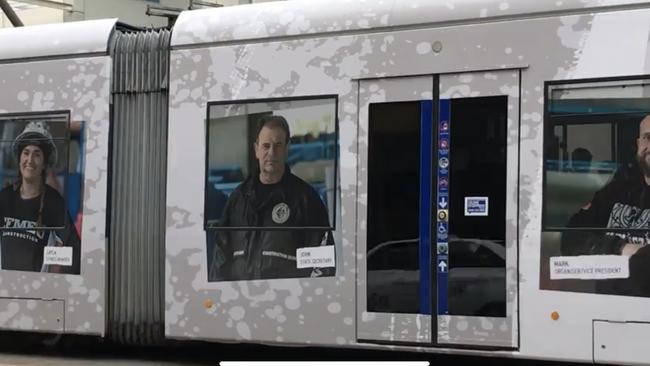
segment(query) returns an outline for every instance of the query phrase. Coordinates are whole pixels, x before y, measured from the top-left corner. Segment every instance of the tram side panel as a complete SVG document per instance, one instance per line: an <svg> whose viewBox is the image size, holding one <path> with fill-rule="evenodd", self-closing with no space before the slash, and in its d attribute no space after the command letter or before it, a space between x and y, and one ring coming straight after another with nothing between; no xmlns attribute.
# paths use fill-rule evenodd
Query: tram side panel
<svg viewBox="0 0 650 366"><path fill-rule="evenodd" d="M356 236L365 235L364 222L355 225L355 210L366 210L365 187L357 187L359 175L367 168L357 166L359 149L368 149L366 140L355 141L365 131L359 131L354 79L419 75L432 75L466 71L485 71L482 77L493 80L490 70L521 69L521 120L507 123L519 125L519 153L518 196L507 198L518 205L519 221L507 223L511 227L518 226L518 265L507 268L507 276L517 278L520 285L508 289L508 301L514 302L519 325L519 349L512 352L519 357L592 361L598 348L597 360L634 361L641 349L625 348L631 358L600 353L614 344L595 345L594 338L609 342L602 332L612 328L603 323L648 323L647 297L584 290L597 279L550 279L547 266L551 257L561 255L557 235L549 235L549 222L542 218L551 195L544 184L564 173L581 173L557 171L558 161L545 156L546 130L555 123L547 118L549 84L569 84L583 78L596 79L593 90L604 90L598 84L612 78L647 74L648 10L639 10L461 25L438 29L423 29L319 39L275 39L273 43L229 44L212 48L192 44L215 41L209 37L220 32L214 29L203 36L191 33L192 27L177 29L176 45L184 48L172 51L169 158L167 201L166 332L168 337L288 342L354 344L354 321L376 326L376 334L397 341L403 334L390 333L409 324L384 324L370 313L355 317L354 278L362 289L364 276L356 273L352 257L364 260ZM210 145L213 104L223 112L272 100L286 102L326 94L338 95L341 200L339 250L344 260L337 263L337 278L238 281L209 281L205 198L211 172L206 171L213 149ZM469 336L479 336L496 327L494 323L483 321L479 327L458 327ZM458 80L457 96L471 96L470 76ZM232 123L247 123L250 117L234 113ZM522 38L521 34L539 34L536 43ZM434 39L444 46L436 52L429 46ZM195 19L185 24L214 24L205 20ZM249 144L255 139L241 132L242 140ZM640 332L637 325L626 332L631 336ZM585 122L594 121L594 116L584 112ZM599 98L613 99L612 95L593 94ZM437 97L429 95L413 95L415 99ZM622 55L612 55L611 49L619 49ZM625 126L620 132L635 134ZM506 95L513 91L505 87L501 92ZM380 98L384 90L375 88ZM517 329L505 330L516 335ZM431 334L433 340L442 334Z"/></svg>
<svg viewBox="0 0 650 366"><path fill-rule="evenodd" d="M213 26L217 11L200 19L178 20L171 45L182 47L171 52L169 169L167 205L166 335L175 338L191 337L280 342L358 344L354 332L367 341L367 334L360 335L360 323L377 338L397 344L412 339L437 341L439 334L429 334L429 324L423 324L413 316L379 315L358 307L358 296L365 296L365 272L366 248L359 245L365 241L366 221L356 222L360 210L367 210L367 185L359 177L367 175L367 166L357 166L359 149L368 150L367 134L358 123L357 89L369 85L363 91L379 102L393 98L392 92L372 83L379 77L404 77L404 95L410 92L409 100L430 100L438 97L429 92L418 93L408 83L415 79L408 76L456 72L463 70L492 70L504 68L521 68L526 63L513 52L505 52L507 45L521 44L513 38L510 25L503 23L436 29L425 29L317 39L281 40L271 43L236 44L210 48L199 44L221 31L226 37L231 31L214 29L202 39L191 31L193 26ZM210 186L228 188L210 180L210 171L202 173L214 158L232 153L232 149L214 155L216 143L211 147L213 116L212 105L233 117L241 117L236 108L264 102L293 102L292 98L316 97L324 94L338 95L340 160L341 208L333 214L341 217L342 241L335 247L344 259L337 262L337 277L335 283L328 279L245 281L209 281L208 257L214 255L207 249L210 232L204 229L212 203L205 204L206 191ZM490 333L501 333L510 340L516 332L515 326L501 326L501 322L482 321L483 330L475 327L458 328L458 343ZM514 284L506 290L516 319L517 289ZM444 44L445 52L435 53L427 46L433 38ZM241 132L243 153L254 140ZM460 36L474 41L473 48L453 41ZM556 29L558 20L551 24L537 22L541 29ZM510 277L518 277L514 262L507 270ZM227 145L229 135L223 132L222 145ZM249 117L244 116L237 123L246 124ZM357 79L369 79L367 84L358 83ZM482 77L493 78L493 74L486 72ZM566 50L566 57L571 57L574 51ZM508 244L510 250L515 249L515 242ZM458 94L468 89L461 85ZM494 57L484 57L486 50Z"/></svg>
<svg viewBox="0 0 650 366"><path fill-rule="evenodd" d="M358 344L354 331L366 341L369 337L359 331L359 322L377 338L397 343L415 339L437 339L438 334L430 335L429 326L413 316L379 315L358 307L360 296L365 296L365 274L366 248L360 246L366 234L366 223L358 213L367 209L367 186L361 177L367 175L367 167L358 165L360 149L368 150L367 132L359 124L357 92L363 86L357 79L369 79L363 92L372 95L373 102L381 102L396 97L373 81L380 77L404 77L404 94L411 100L430 100L436 97L430 92L418 92L410 86L414 75L433 74L463 70L492 70L507 67L516 69L524 64L515 54L503 52L510 33L506 23L438 30L427 29L314 39L282 40L273 43L231 44L211 48L203 46L216 34L230 35L232 30L212 28L220 14L216 11L202 17L200 12L193 12L200 19L180 18L175 27L171 60L169 166L167 206L166 325L168 337L187 338L191 337L281 342ZM258 281L209 281L208 258L214 254L206 247L215 230L206 230L206 222L215 201L205 203L207 189L231 189L240 182L211 181L210 161L233 153L234 148L217 150L218 146L231 146L228 141L244 141L236 145L245 155L255 139L241 131L237 140L231 139L224 120L221 139L210 130L216 116L212 107L221 111L219 118L230 115L232 124L245 125L250 118L236 111L244 106L253 111L258 103L287 103L320 96L338 95L341 204L333 216L342 222L336 229L342 233L342 240L336 242L337 258L337 280L322 278L293 280L281 279ZM486 331L511 339L516 327L483 321L484 330L473 327L459 328L458 344L472 337L484 337ZM484 48L460 46L455 40L459 34L480 44L490 45L497 39L492 59L483 57ZM428 45L431 39L440 40L447 47L444 53L436 54ZM507 300L516 305L517 285L512 281ZM192 33L194 26L211 28L210 32ZM516 279L517 269L514 263L506 270ZM244 176L230 162L229 167L238 175ZM244 158L238 166L247 165L251 160ZM283 331L281 335L272 334L274 329ZM514 250L516 243L511 242L508 248ZM225 175L215 168L215 175ZM494 77L487 71L483 77ZM241 249L235 255L246 255ZM256 109L259 113L273 111Z"/></svg>
<svg viewBox="0 0 650 366"><path fill-rule="evenodd" d="M365 277L357 272L366 266L354 268L356 258L363 264L366 253L357 237L366 235L365 222L355 222L355 211L367 209L367 188L358 178L367 173L366 167L356 165L359 158L357 148L368 150L367 131L359 131L355 90L360 87L356 79L370 78L368 94L375 93L379 102L390 92L372 84L372 79L385 76L403 76L408 83L408 76L470 70L492 70L506 67L517 68L526 63L516 54L504 51L511 37L510 26L504 23L433 30L429 29L316 39L294 40L203 48L188 48L194 43L209 42L213 34L221 34L219 28L205 33L205 41L192 32L192 25L211 26L219 15L215 12L203 19L179 20L172 45L184 47L172 52L170 121L169 172L184 172L168 176L167 271L167 335L174 337L189 337L289 341L284 334L280 337L269 336L257 320L274 325L301 342L314 342L321 338L354 345L357 341L347 326L358 327L360 321L378 337L397 342L415 338L437 338L428 334L428 325L421 326L409 317L376 316L365 309L356 309L348 316L346 303L356 308L354 291L350 293L346 283L357 281L358 289L366 286ZM271 281L250 283L242 282L208 283L206 238L201 221L207 213L203 191L207 188L200 175L206 165L206 129L202 120L211 116L206 112L209 102L232 105L245 101L324 94L339 94L341 209L334 214L341 217L343 261L337 263L337 276L342 275L345 286L331 287L316 286L318 297L327 303L333 298L343 298L344 302L326 307L327 311L315 314L320 324L328 324L332 311L346 325L338 329L298 328L282 324L294 321L287 310L297 310L298 321L312 318L295 308L295 300L286 301L265 288L284 288L286 281ZM316 300L307 289L315 287L303 279L300 306ZM484 321L482 326L511 336L516 330ZM461 338L479 337L486 332L472 327L463 329ZM428 46L431 39L440 40L446 48L444 53L437 54ZM435 98L433 94L412 92L411 99L416 100ZM508 300L516 305L517 287L508 289ZM459 35L474 42L472 48L455 42ZM481 45L494 52L492 58L485 58ZM510 276L517 277L517 269L514 265L507 269ZM193 150L182 149L181 143L200 147ZM555 24L541 24L541 28L555 29ZM251 324L262 332L248 332ZM277 324L267 318L275 319L282 312ZM220 30L227 37L231 30ZM365 296L365 292L357 292L357 296ZM567 58L573 53L567 49ZM487 72L485 78L494 76ZM190 200L186 194L192 192Z"/></svg>
<svg viewBox="0 0 650 366"><path fill-rule="evenodd" d="M0 242L2 246L0 289L0 323L1 329L103 335L105 303L105 236L111 59L107 56L98 56L30 61L18 60L0 64L0 83L3 91L0 95L0 176L5 202L11 202L2 207L3 220L0 224ZM21 155L25 146L38 146L51 161L26 162ZM47 169L38 183L45 182L46 186L41 186L41 196L29 195L27 188L32 187L34 172L44 165ZM33 214L34 207L41 213Z"/></svg>

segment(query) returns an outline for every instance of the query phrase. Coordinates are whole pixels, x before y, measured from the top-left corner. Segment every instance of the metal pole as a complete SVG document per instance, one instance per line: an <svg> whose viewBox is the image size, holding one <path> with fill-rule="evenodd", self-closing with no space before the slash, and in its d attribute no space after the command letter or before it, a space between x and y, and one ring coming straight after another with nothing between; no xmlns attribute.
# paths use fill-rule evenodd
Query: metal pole
<svg viewBox="0 0 650 366"><path fill-rule="evenodd" d="M172 27L180 14L184 10L182 9L173 7L157 5L147 5L146 15L153 16L166 17L168 20L168 26Z"/></svg>
<svg viewBox="0 0 650 366"><path fill-rule="evenodd" d="M72 12L74 9L74 5L63 2L51 0L15 0L15 1L26 4L30 4L35 5L40 7L44 7Z"/></svg>
<svg viewBox="0 0 650 366"><path fill-rule="evenodd" d="M20 27L25 26L17 15L13 10L7 1L8 0L0 0L0 8L6 15L14 27Z"/></svg>
<svg viewBox="0 0 650 366"><path fill-rule="evenodd" d="M192 10L196 9L200 9L203 7L222 7L225 5L219 3L201 0L190 0L190 4L189 9Z"/></svg>

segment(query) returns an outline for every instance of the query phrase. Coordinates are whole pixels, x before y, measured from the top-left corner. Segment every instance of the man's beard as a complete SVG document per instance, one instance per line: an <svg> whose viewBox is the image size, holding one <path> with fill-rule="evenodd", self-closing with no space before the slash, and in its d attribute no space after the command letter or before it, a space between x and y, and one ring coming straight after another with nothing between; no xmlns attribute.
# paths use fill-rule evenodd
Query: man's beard
<svg viewBox="0 0 650 366"><path fill-rule="evenodd" d="M644 176L649 177L650 177L650 163L646 161L646 156L650 154L650 153L644 153L640 154L637 154L637 161L640 168Z"/></svg>

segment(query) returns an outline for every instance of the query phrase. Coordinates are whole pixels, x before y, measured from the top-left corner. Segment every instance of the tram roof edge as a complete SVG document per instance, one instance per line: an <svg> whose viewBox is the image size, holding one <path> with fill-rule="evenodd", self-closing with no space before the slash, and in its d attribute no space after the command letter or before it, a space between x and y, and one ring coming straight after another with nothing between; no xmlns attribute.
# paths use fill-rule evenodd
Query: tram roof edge
<svg viewBox="0 0 650 366"><path fill-rule="evenodd" d="M466 0L444 1L420 0L291 0L186 11L181 13L174 26L171 44L173 48L193 45L268 39L283 37L353 32L433 25L443 26L455 24L515 19L525 17L567 13L599 11L650 7L648 1L630 0L573 0L551 1L493 0Z"/></svg>
<svg viewBox="0 0 650 366"><path fill-rule="evenodd" d="M53 57L61 57L88 54L108 54L108 47L111 35L116 26L117 19L111 19L93 20L52 24L0 29L0 61Z"/></svg>

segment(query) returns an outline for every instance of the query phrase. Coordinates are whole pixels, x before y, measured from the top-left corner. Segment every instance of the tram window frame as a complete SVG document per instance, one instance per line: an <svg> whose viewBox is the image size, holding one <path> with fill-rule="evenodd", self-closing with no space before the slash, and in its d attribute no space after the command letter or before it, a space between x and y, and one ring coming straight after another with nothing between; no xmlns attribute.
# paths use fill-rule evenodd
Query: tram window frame
<svg viewBox="0 0 650 366"><path fill-rule="evenodd" d="M205 186L204 199L204 230L209 231L219 230L248 231L272 231L277 230L281 231L294 230L322 230L335 231L338 214L337 204L340 188L338 180L339 174L339 130L338 107L338 95L314 95L310 96L252 99L214 102L209 102L206 109L206 117L205 124L206 139L204 181ZM333 135L327 139L328 143L333 141L332 164L333 170L331 186L332 210L326 209L330 226L316 226L312 227L294 226L271 227L267 226L219 226L210 223L208 217L208 189L210 174L210 149L211 123L210 112L213 107L246 106L253 104L279 104L284 103L318 101L324 101L331 100L332 113ZM241 171L242 184L249 176L252 164L257 164L253 149L255 129L258 125L248 120L248 127L252 127L246 133L248 138L246 142L248 168L245 173ZM290 141L298 138L291 129ZM290 127L293 122L288 120ZM272 112L283 109L273 109ZM224 118L234 117L229 115ZM329 190L326 194L330 196ZM251 115L247 112L246 116Z"/></svg>
<svg viewBox="0 0 650 366"><path fill-rule="evenodd" d="M341 246L334 239L338 210L340 187L338 180L339 142L338 95L315 95L309 96L239 100L208 103L205 122L206 144L205 155L204 229L206 233L208 282L318 277L333 276L337 271L336 252ZM260 171L257 153L262 154L268 143L257 145L258 135L261 131L261 119L270 116L283 116L289 126L289 143L282 146L273 142L286 156L285 164L292 173L310 187L312 192L304 188L304 199L298 207L305 207L311 213L305 220L293 211L290 201L276 203L269 217L257 217L255 224L264 226L225 226L222 219L227 216L232 194L250 179L258 179L251 175ZM259 265L245 271L241 269L241 263L233 259L238 256L243 256L245 251L232 246L232 242L244 237L248 240L263 240L255 233L269 233L268 241L273 244L258 254L253 254L245 261L258 261L251 256L267 258L268 266ZM274 194L275 200L284 192L271 191L262 185L253 184L249 189L260 194ZM303 256L311 256L314 252L316 256L323 255L318 261L327 265L304 267L308 262ZM327 226L294 226L304 223L324 223L323 213L317 206L316 199L323 206L327 220ZM238 225L252 223L247 217L233 224ZM332 246L334 251L308 249ZM282 128L282 121L276 120L273 128ZM213 133L215 128L223 128L224 134ZM219 154L221 148L230 149L228 154ZM233 172L234 182L225 177ZM296 262L288 266L279 262ZM236 143L243 138L245 143ZM215 173L211 182L210 174ZM287 245L279 245L280 241Z"/></svg>
<svg viewBox="0 0 650 366"><path fill-rule="evenodd" d="M642 98L636 98L626 97L630 102L627 110L623 109L612 111L598 111L598 105L592 105L584 110L568 111L561 113L553 113L554 103L562 99L553 99L552 94L558 91L576 92L576 94L592 92L598 94L598 90L607 90L607 88L624 95L632 87L650 88L650 75L592 79L583 79L567 81L547 81L544 85L543 171L542 184L542 232L574 232L578 231L591 232L626 233L637 231L637 229L597 227L571 227L566 224L555 226L550 224L549 206L553 204L549 199L548 175L549 171L550 151L553 147L556 127L563 128L564 142L567 138L567 127L572 126L610 124L610 152L611 160L617 167L627 162L622 159L626 146L620 138L620 131L625 127L629 128L631 122L637 122L636 128L638 131L638 124L644 116L650 114L650 102L645 110L639 109L644 107L644 103L634 103L635 99L642 100ZM595 191L590 193L589 200L593 199L593 195L607 185L609 179ZM564 171L560 165L561 160L563 165L567 159L556 159L558 166L557 171ZM621 98L605 98L613 105ZM576 214L581 207L579 205L574 211L570 213L569 218ZM565 145L564 154L568 156L569 152ZM567 102L568 109L573 107ZM559 145L557 150L563 149ZM586 201L583 205L590 202Z"/></svg>
<svg viewBox="0 0 650 366"><path fill-rule="evenodd" d="M55 187L48 185L59 192L64 201L63 211L59 216L64 217L69 214L67 187L69 183L68 175L70 174L70 158L71 124L70 111L66 110L56 111L38 112L10 113L0 114L0 125L7 123L17 123L18 130L12 133L11 139L5 139L0 133L0 149L9 155L9 159L14 159L11 147L15 139L24 129L30 122L42 121L48 125L49 131L52 135L52 139L57 149L57 160L54 165L54 170L59 172L62 176L60 188ZM49 226L22 228L9 228L4 226L4 223L0 223L0 230L25 231L37 229L46 230L55 230L64 229L66 226ZM59 130L63 130L63 134L52 132L53 123ZM4 159L0 164L0 172L4 171L5 162L8 160ZM5 189L4 172L2 175L2 185L1 189ZM18 165L15 161L15 170L19 169ZM75 220L71 216L70 220Z"/></svg>
<svg viewBox="0 0 650 366"><path fill-rule="evenodd" d="M3 261L2 271L20 271L40 273L57 273L69 275L81 275L81 252L82 242L80 214L83 215L83 184L85 154L84 149L84 121L71 121L71 114L69 110L51 111L0 114L2 161L1 172L4 188L8 189L6 199L23 203L16 206L16 211L3 212L2 224L12 221L12 227L0 227L0 235L9 241L3 244ZM41 194L33 199L22 200L14 183L5 184L5 166L11 168L9 178L17 182L21 171L20 157L16 157L13 144L17 137L24 133L27 126L33 122L43 122L56 147L57 157L53 164L43 161L48 174L44 178L48 187L57 192L58 197L46 194ZM34 140L43 138L42 126L33 126L32 131L42 136L27 137L30 145L37 145ZM40 227L33 215L39 201L44 225ZM26 248L24 242L36 245L35 249L28 252L16 251L15 248ZM53 207L59 205L58 200L63 200L61 207ZM37 253L43 249L43 258ZM72 152L72 145L79 148ZM59 226L47 225L52 223Z"/></svg>

